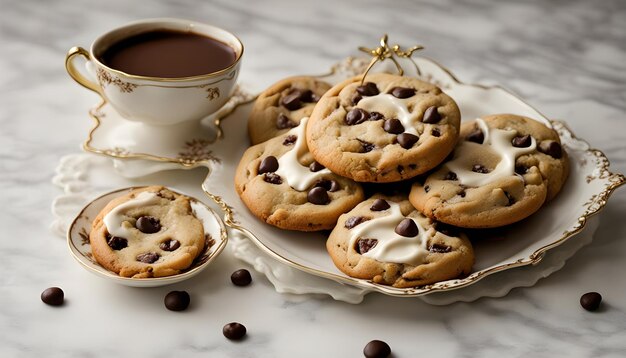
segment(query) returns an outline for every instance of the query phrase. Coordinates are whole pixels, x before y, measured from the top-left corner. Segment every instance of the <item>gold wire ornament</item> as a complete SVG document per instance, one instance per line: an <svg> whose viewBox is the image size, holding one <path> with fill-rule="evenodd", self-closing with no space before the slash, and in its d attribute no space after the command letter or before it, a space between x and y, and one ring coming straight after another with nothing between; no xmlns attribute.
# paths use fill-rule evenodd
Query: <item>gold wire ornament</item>
<svg viewBox="0 0 626 358"><path fill-rule="evenodd" d="M398 44L389 47L388 42L388 35L384 34L380 41L380 46L372 49L361 46L358 49L363 52L367 53L373 57L362 76L361 80L361 84L363 84L366 76L376 63L381 62L389 58L395 65L399 75L402 76L404 72L400 64L397 60L396 57L411 59L413 53L424 48L423 46L419 45L414 46L404 51ZM419 68L415 67L419 76Z"/></svg>

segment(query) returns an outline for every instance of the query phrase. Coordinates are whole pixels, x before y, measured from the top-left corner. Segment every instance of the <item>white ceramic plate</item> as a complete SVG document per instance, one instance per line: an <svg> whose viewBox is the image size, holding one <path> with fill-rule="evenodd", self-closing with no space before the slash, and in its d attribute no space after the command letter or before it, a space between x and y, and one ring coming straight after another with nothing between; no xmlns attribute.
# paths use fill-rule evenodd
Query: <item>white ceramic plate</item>
<svg viewBox="0 0 626 358"><path fill-rule="evenodd" d="M69 227L67 234L67 241L72 256L88 271L96 275L127 286L138 287L157 287L177 283L195 276L207 267L224 248L227 242L227 232L222 222L215 212L199 200L193 200L192 205L196 215L203 223L214 242L195 260L190 268L179 274L166 277L140 279L123 277L100 266L92 256L89 240L89 235L92 221L105 206L109 202L115 198L126 194L137 187L131 187L116 190L98 197L85 206L76 217Z"/></svg>

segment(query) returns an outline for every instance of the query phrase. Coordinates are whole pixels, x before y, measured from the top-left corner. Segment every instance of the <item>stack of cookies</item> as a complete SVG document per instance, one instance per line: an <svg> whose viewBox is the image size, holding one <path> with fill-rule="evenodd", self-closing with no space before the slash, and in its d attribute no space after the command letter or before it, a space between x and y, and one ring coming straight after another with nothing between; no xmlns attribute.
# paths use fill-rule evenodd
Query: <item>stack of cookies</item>
<svg viewBox="0 0 626 358"><path fill-rule="evenodd" d="M458 105L438 87L415 78L386 74L370 74L363 83L360 75L333 86L312 77L287 78L273 85L258 97L247 124L253 146L244 153L236 172L235 187L242 200L254 215L269 224L287 230L309 231L330 230L326 246L335 265L349 276L397 287L415 287L464 276L471 272L475 256L471 244L462 228L494 228L514 223L528 217L557 195L568 175L568 160L555 131L532 119L512 114L497 114L467 120L462 124ZM388 192L390 188L410 187L410 192L399 190Z"/></svg>

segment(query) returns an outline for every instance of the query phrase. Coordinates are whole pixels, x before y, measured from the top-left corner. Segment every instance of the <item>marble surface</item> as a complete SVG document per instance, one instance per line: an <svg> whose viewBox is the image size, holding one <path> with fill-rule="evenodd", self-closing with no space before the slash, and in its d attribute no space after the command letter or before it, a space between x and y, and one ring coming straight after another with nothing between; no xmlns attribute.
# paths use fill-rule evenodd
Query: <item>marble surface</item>
<svg viewBox="0 0 626 358"><path fill-rule="evenodd" d="M226 250L213 267L190 281L170 287L150 289L127 288L102 281L80 268L69 255L65 241L49 232L51 202L61 191L50 182L59 158L77 151L91 124L85 112L98 98L74 83L66 74L62 62L66 51L75 44L87 47L98 34L138 18L167 16L189 18L222 26L238 34L247 47L240 81L264 86L288 74L324 72L331 63L356 52L357 45L374 45L382 32L388 32L393 43L426 45L423 55L435 58L452 69L463 81L500 84L514 91L550 117L565 120L576 133L607 154L615 171L626 173L626 5L620 1L423 1L316 1L297 4L287 1L168 1L136 2L120 1L0 1L0 201L0 227L4 228L0 246L0 356L5 357L207 356L220 357L358 357L369 339L383 339L391 345L395 357L429 356L434 357L622 357L626 355L626 228L626 189L618 190L605 208L593 243L579 251L562 269L531 288L516 289L504 298L434 307L417 300L392 298L372 293L359 306L333 301L327 298L278 294L263 277L256 275L252 287L238 288L229 283L229 273L243 265ZM161 298L171 289L188 289L193 301L190 310L180 313L166 311ZM48 286L60 286L66 291L67 305L55 309L42 304L38 295ZM249 338L236 344L221 336L221 326L235 320L248 326ZM605 299L602 311L591 314L581 309L577 301L583 292L600 291ZM202 169L185 172L173 172L157 179L171 185L180 181L201 181L205 174Z"/></svg>

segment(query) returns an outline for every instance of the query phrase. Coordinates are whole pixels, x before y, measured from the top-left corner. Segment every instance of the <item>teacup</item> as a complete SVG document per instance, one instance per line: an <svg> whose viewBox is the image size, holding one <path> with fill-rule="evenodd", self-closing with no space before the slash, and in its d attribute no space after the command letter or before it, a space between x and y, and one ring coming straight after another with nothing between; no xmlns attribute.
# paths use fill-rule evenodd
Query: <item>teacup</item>
<svg viewBox="0 0 626 358"><path fill-rule="evenodd" d="M228 31L206 24L188 20L164 18L138 21L118 28L106 33L95 40L88 51L80 47L74 47L68 52L65 62L67 71L72 78L81 85L99 94L121 115L126 119L152 125L171 125L187 121L198 120L213 113L223 106L232 94L239 72L243 50L243 45L237 37ZM155 77L123 72L104 63L102 55L112 46L130 37L152 31L170 31L182 33L190 33L207 37L226 45L234 51L234 61L224 68L207 73L185 77ZM73 61L78 55L87 59L87 72L95 78L91 79L79 72Z"/></svg>

